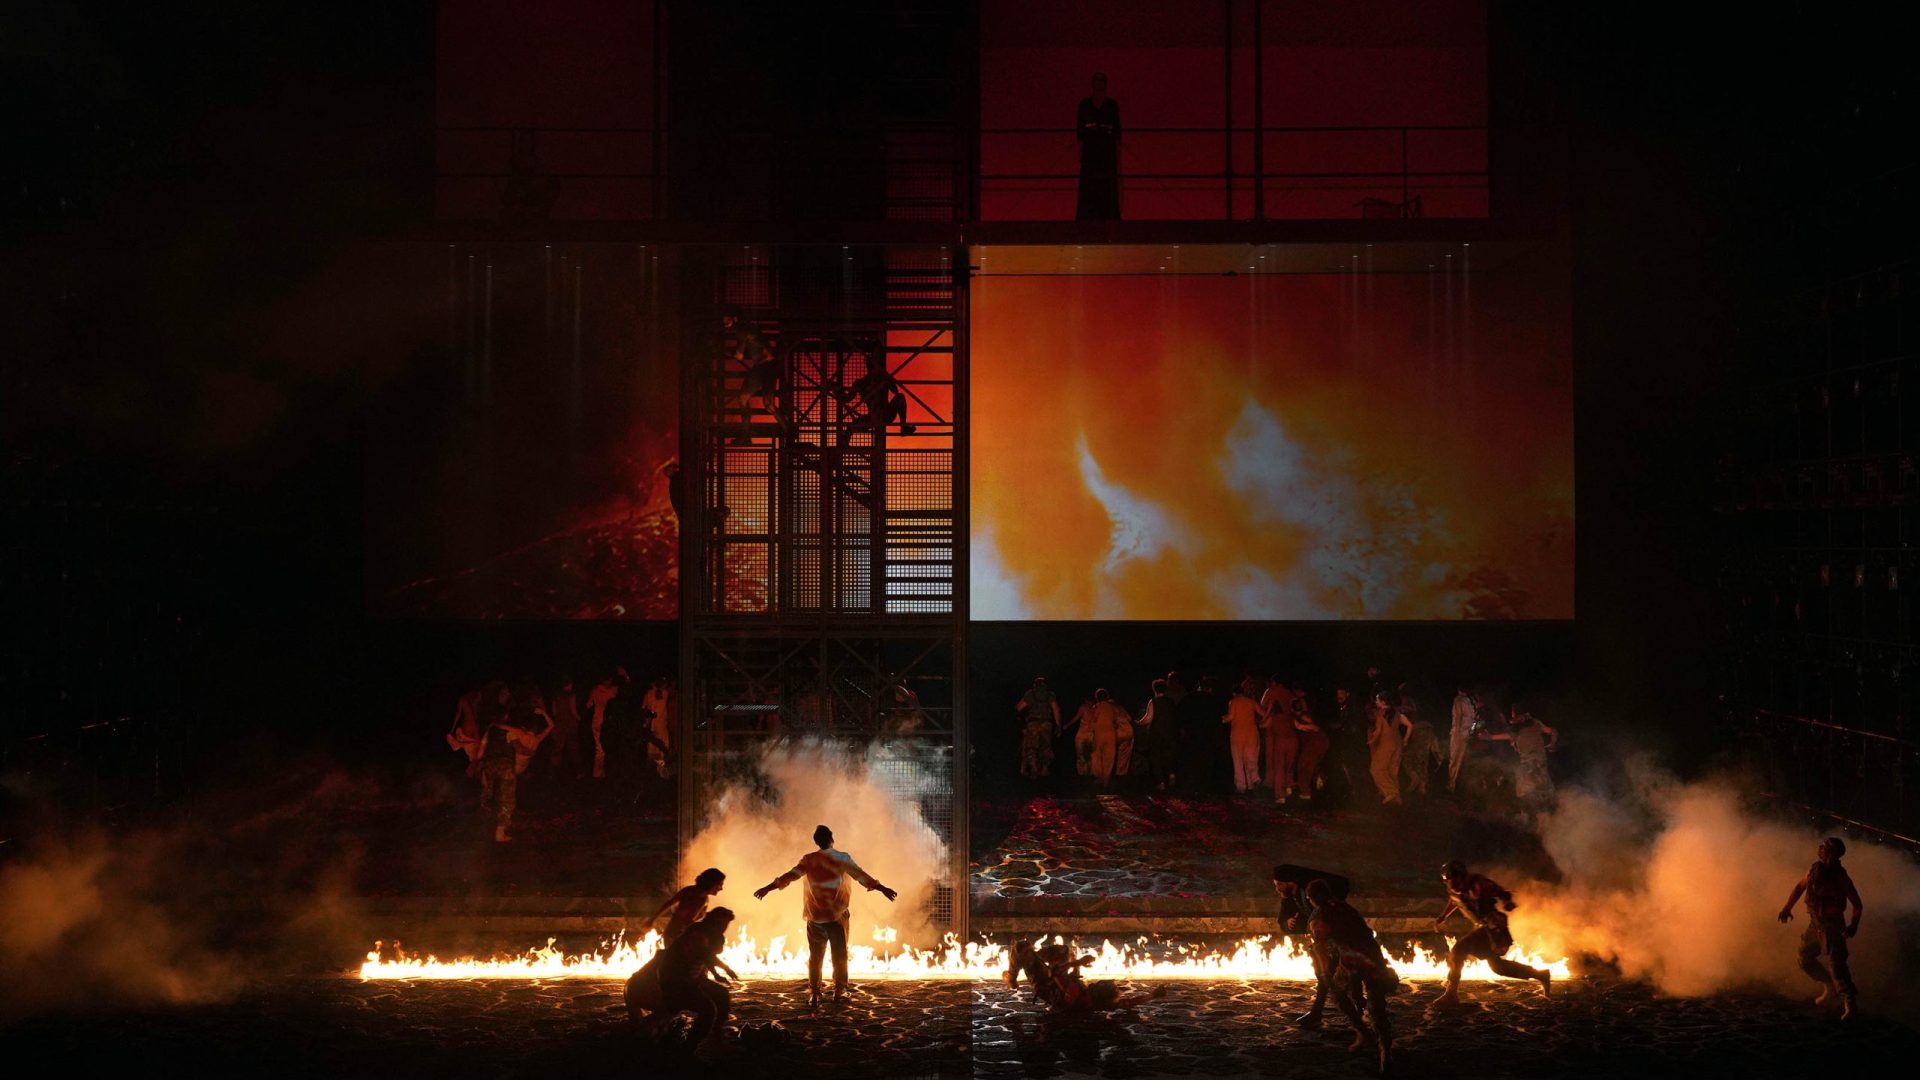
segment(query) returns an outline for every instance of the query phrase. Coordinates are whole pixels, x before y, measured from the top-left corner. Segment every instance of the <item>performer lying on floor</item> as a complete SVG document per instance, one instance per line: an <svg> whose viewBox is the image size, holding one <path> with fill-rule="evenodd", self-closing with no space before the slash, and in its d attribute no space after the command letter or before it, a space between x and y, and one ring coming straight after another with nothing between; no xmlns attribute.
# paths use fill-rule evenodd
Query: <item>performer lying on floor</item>
<svg viewBox="0 0 1920 1080"><path fill-rule="evenodd" d="M1050 1015L1083 1015L1115 1009L1131 1008L1165 995L1165 987L1156 987L1151 993L1122 996L1118 984L1110 979L1087 984L1079 970L1096 959L1091 955L1074 958L1071 947L1058 941L1036 948L1031 942L1022 941L1015 946L1011 968L1003 974L1010 987L1016 987L1023 973L1033 985L1033 998L1045 1004Z"/></svg>

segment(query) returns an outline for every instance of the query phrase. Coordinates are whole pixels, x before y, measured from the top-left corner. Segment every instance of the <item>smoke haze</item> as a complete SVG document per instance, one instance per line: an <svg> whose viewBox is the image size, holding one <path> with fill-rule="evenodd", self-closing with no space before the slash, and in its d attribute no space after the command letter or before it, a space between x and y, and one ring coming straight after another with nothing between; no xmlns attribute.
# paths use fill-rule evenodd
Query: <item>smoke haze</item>
<svg viewBox="0 0 1920 1080"><path fill-rule="evenodd" d="M913 792L902 792L886 783L889 776L938 775L931 769L920 773L917 747L905 744L875 745L862 752L808 738L771 747L755 763L765 786L737 783L725 788L710 811L707 823L689 845L681 863L683 882L711 865L728 874L725 890L712 904L731 908L737 914L734 933L743 927L762 943L785 936L789 949L804 950L801 882L756 902L750 893L793 867L801 856L815 849L810 834L821 823L834 830L836 848L850 854L863 870L900 893L896 903L854 884L849 945L871 944L876 927L896 927L901 942L924 946L936 943L925 913L935 879L945 875L947 846L923 819Z"/></svg>
<svg viewBox="0 0 1920 1080"><path fill-rule="evenodd" d="M1690 996L1764 986L1792 996L1813 996L1819 989L1797 966L1797 946L1807 918L1798 904L1789 925L1776 922L1780 906L1811 863L1822 832L1761 817L1747 808L1740 785L1725 778L1685 784L1643 761L1636 761L1615 781L1564 790L1543 828L1542 841L1563 874L1561 885L1532 884L1511 921L1516 937L1544 954L1587 954L1613 961L1627 977L1645 978L1667 994ZM1901 999L1902 921L1920 911L1920 870L1899 851L1860 842L1850 845L1844 862L1865 904L1865 917L1849 952L1853 974L1868 1009L1913 1014L1916 1002Z"/></svg>

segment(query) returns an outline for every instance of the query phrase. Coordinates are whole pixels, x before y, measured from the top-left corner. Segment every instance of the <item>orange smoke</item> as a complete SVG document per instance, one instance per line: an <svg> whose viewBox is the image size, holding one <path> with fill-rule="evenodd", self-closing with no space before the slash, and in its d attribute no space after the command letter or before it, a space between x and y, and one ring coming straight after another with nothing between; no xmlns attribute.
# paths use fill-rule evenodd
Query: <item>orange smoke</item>
<svg viewBox="0 0 1920 1080"><path fill-rule="evenodd" d="M1250 275L1244 278L1024 277L978 279L973 290L973 615L983 619L1338 619L1565 618L1573 615L1573 438L1563 290L1550 276L1475 286L1475 306L1423 276Z"/></svg>

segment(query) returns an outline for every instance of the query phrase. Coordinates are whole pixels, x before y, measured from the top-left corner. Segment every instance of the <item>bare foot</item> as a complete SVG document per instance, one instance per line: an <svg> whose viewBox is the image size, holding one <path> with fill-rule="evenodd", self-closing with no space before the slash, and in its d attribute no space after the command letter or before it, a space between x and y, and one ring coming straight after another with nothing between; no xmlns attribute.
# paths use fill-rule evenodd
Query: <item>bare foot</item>
<svg viewBox="0 0 1920 1080"><path fill-rule="evenodd" d="M1357 1051L1365 1047L1367 1040L1367 1031L1364 1027L1356 1030L1352 1041L1348 1047L1349 1051Z"/></svg>
<svg viewBox="0 0 1920 1080"><path fill-rule="evenodd" d="M1812 1002L1817 1006L1824 1005L1833 994L1832 987L1824 987Z"/></svg>

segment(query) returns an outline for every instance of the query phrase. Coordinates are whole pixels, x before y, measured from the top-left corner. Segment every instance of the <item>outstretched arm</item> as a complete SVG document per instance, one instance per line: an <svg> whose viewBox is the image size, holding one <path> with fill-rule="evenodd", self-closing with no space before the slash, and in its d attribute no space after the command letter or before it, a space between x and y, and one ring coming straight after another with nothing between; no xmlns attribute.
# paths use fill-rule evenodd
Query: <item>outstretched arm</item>
<svg viewBox="0 0 1920 1080"><path fill-rule="evenodd" d="M889 901L895 900L898 892L883 885L866 872L850 859L845 860L844 866L848 873L869 890L879 892L886 896Z"/></svg>
<svg viewBox="0 0 1920 1080"><path fill-rule="evenodd" d="M801 877L805 872L803 866L797 864L792 869L755 891L753 895L757 899L763 899L767 893L783 889Z"/></svg>
<svg viewBox="0 0 1920 1080"><path fill-rule="evenodd" d="M656 923L679 903L678 893L668 898L648 921L649 925Z"/></svg>
<svg viewBox="0 0 1920 1080"><path fill-rule="evenodd" d="M1807 886L1806 878L1803 878L1795 884L1787 900L1778 914L1778 922L1785 923L1791 921L1793 907L1803 894Z"/></svg>

